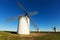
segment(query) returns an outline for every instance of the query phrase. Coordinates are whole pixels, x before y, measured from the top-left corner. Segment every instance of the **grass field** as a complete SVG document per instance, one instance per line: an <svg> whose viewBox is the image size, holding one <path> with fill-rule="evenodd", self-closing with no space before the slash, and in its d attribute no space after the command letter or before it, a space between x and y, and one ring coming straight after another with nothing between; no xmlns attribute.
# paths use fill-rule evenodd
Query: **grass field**
<svg viewBox="0 0 60 40"><path fill-rule="evenodd" d="M6 32L0 31L0 40L60 40L60 32L55 32L57 33L51 32L31 32L31 34L29 35L19 35L14 32Z"/></svg>

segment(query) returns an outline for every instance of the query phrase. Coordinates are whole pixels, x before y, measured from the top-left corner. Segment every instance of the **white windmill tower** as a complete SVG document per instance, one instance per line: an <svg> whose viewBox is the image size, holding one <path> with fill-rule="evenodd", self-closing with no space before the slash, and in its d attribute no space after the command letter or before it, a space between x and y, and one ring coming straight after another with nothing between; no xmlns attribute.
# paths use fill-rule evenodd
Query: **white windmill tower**
<svg viewBox="0 0 60 40"><path fill-rule="evenodd" d="M32 11L34 12L27 13L26 9L22 6L22 4L18 2L18 3L20 7L24 12L26 14L23 15L11 18L8 18L8 20L15 19L13 18L18 18L18 26L17 33L20 34L30 34L30 18L31 20L30 16L38 13L36 12L38 11Z"/></svg>
<svg viewBox="0 0 60 40"><path fill-rule="evenodd" d="M24 16L19 17L19 21L18 30L18 34L29 34L30 33L29 29L30 25L30 20L28 16L27 15L26 13Z"/></svg>

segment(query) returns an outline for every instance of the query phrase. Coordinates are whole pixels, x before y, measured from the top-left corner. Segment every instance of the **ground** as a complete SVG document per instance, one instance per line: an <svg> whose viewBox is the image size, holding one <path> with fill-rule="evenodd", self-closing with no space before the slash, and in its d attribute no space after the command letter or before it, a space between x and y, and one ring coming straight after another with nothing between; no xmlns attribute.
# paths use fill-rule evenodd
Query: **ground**
<svg viewBox="0 0 60 40"><path fill-rule="evenodd" d="M7 32L3 31L5 32L1 31L0 32L0 40L60 40L60 32L31 32L30 35L21 35L17 34L14 32Z"/></svg>

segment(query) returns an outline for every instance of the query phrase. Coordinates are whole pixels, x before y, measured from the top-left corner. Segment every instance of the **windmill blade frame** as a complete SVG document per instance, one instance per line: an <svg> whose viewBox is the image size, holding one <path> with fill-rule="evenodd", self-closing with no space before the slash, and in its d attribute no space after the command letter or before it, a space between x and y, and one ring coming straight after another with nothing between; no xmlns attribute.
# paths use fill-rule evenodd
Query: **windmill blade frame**
<svg viewBox="0 0 60 40"><path fill-rule="evenodd" d="M23 10L21 11L25 11L23 12L26 13L30 16L34 15L38 13L37 11L29 12L27 12L27 11L24 7L19 1L18 3L19 7Z"/></svg>
<svg viewBox="0 0 60 40"><path fill-rule="evenodd" d="M21 15L18 16L10 17L5 20L7 21L11 21L16 19L22 16L19 16Z"/></svg>
<svg viewBox="0 0 60 40"><path fill-rule="evenodd" d="M38 11L34 11L32 12L28 12L29 17L30 16L39 14L38 13Z"/></svg>
<svg viewBox="0 0 60 40"><path fill-rule="evenodd" d="M23 13L27 13L27 11L26 10L20 2L18 2L19 7L25 12Z"/></svg>
<svg viewBox="0 0 60 40"><path fill-rule="evenodd" d="M30 19L30 20L34 27L37 31L39 30L38 26L33 22L34 21Z"/></svg>

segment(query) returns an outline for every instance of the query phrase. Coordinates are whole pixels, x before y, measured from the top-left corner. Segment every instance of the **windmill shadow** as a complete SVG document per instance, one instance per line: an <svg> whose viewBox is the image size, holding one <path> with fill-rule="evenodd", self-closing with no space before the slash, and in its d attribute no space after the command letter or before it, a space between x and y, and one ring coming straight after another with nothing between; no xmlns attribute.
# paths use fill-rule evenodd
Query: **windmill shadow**
<svg viewBox="0 0 60 40"><path fill-rule="evenodd" d="M17 34L17 32L11 32L9 33L16 34Z"/></svg>
<svg viewBox="0 0 60 40"><path fill-rule="evenodd" d="M17 34L17 32L11 31L4 31L12 34Z"/></svg>

